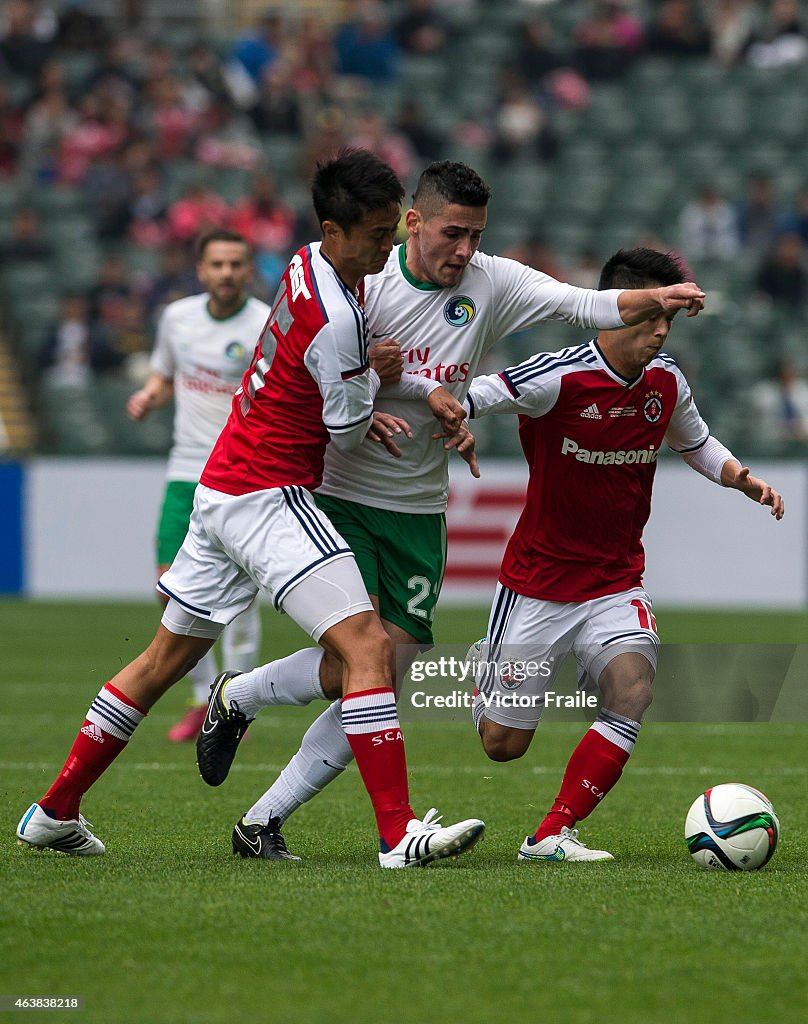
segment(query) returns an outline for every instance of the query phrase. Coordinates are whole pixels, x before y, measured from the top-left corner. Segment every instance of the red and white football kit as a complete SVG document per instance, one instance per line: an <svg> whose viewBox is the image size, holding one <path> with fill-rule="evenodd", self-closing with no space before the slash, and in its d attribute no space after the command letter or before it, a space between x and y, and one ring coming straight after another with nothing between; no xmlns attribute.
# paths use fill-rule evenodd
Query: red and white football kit
<svg viewBox="0 0 808 1024"><path fill-rule="evenodd" d="M351 560L341 573L348 593L333 590L332 606L319 600L285 608L315 639L338 620L371 607L348 544L313 503L310 493L322 479L324 451L330 440L347 449L361 442L371 422L379 378L367 363L367 324L359 298L347 289L316 242L298 251L285 273L251 363L233 400L230 416L201 475L188 535L170 570L159 580L158 587L196 621L189 625L170 603L163 621L169 630L213 636L251 602L259 587L268 590L277 608L316 569L338 559Z"/></svg>
<svg viewBox="0 0 808 1024"><path fill-rule="evenodd" d="M162 576L157 586L170 597L161 623L171 633L212 639L265 588L285 611L317 641L331 627L352 615L373 610L351 550L310 496L322 477L324 451L330 440L348 449L360 443L370 426L379 378L367 363L367 324L360 301L345 286L317 244L298 251L287 270L251 363L233 400L230 416L203 472L196 494L187 536L169 571ZM402 868L462 852L479 840L485 825L476 818L445 827L437 825L434 809L421 822L409 803L407 767L394 690L383 673L363 669L365 689L351 689L340 701L341 725L372 802L380 835L380 866ZM92 704L61 772L39 804L31 805L18 826L18 839L29 844L89 854L102 854L105 848L78 817L81 797L120 753L148 710L135 704L110 681ZM237 697L225 696L226 686L243 678L224 674L217 687L225 706L238 708ZM306 650L312 696L323 695L317 665Z"/></svg>
<svg viewBox="0 0 808 1024"><path fill-rule="evenodd" d="M485 709L486 718L517 728L534 729L542 712L541 701L515 701L513 696L541 695L551 683L565 654L574 650L582 682L587 674L594 683L609 660L627 651L640 651L655 666L658 643L650 598L641 586L645 563L641 534L650 513L655 466L663 441L680 454L697 451L710 435L693 401L687 382L673 359L659 354L635 381L626 380L610 366L594 340L587 344L536 356L499 374L474 378L467 400L471 419L494 413L518 413L520 438L530 469L525 507L505 552L481 660L488 663L477 682L481 693L492 700ZM521 682L500 670L513 660L535 662L533 674Z"/></svg>

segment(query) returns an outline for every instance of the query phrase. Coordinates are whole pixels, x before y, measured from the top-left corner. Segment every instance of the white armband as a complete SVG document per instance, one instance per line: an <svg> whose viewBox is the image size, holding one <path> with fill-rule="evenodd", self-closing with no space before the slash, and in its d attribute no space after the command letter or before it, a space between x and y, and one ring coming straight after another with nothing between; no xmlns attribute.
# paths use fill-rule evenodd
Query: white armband
<svg viewBox="0 0 808 1024"><path fill-rule="evenodd" d="M716 438L710 435L703 444L696 451L680 453L685 462L692 468L715 483L721 483L721 475L724 464L728 461L735 459L734 455Z"/></svg>

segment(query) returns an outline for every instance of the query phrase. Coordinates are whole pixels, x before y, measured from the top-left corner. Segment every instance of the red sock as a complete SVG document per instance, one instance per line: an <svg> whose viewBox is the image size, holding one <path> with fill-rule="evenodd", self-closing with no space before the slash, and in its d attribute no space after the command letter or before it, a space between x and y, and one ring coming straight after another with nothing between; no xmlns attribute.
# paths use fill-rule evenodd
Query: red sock
<svg viewBox="0 0 808 1024"><path fill-rule="evenodd" d="M535 833L536 840L561 833L562 826L572 828L576 822L587 817L618 781L631 752L618 746L593 726L585 734L569 759L560 790L552 808Z"/></svg>
<svg viewBox="0 0 808 1024"><path fill-rule="evenodd" d="M57 819L68 820L78 816L82 796L104 772L125 747L131 734L147 712L110 684L106 684L93 702L62 769L53 784L39 802L41 807Z"/></svg>
<svg viewBox="0 0 808 1024"><path fill-rule="evenodd" d="M397 715L394 691L385 687L347 694L342 701L342 724L364 783L372 802L382 843L390 850L405 836L407 823L415 817L409 802L408 785L404 742Z"/></svg>

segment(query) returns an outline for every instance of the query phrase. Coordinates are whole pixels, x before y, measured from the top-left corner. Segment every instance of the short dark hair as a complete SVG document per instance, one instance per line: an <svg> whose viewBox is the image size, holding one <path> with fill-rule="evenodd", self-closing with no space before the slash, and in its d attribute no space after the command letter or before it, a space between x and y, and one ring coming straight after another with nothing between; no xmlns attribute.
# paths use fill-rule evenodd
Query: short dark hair
<svg viewBox="0 0 808 1024"><path fill-rule="evenodd" d="M421 174L413 197L413 205L425 216L430 216L445 205L454 204L471 207L486 207L491 194L491 189L477 172L464 163L448 161L437 161L430 164Z"/></svg>
<svg viewBox="0 0 808 1024"><path fill-rule="evenodd" d="M361 221L369 213L402 202L404 195L404 188L393 169L384 161L369 151L361 149L342 149L331 159L318 163L316 172L312 182L312 198L315 211L321 225L327 220L333 221L346 231Z"/></svg>
<svg viewBox="0 0 808 1024"><path fill-rule="evenodd" d="M195 250L195 254L197 262L201 261L204 257L208 245L214 242L226 242L242 244L246 247L249 255L251 256L251 247L245 238L237 232L223 228L211 228L200 235L196 241Z"/></svg>
<svg viewBox="0 0 808 1024"><path fill-rule="evenodd" d="M670 285L684 282L686 278L686 269L681 259L671 252L665 252L641 247L633 249L620 249L607 261L602 270L598 286L600 290L614 288L629 289L646 287L656 285Z"/></svg>

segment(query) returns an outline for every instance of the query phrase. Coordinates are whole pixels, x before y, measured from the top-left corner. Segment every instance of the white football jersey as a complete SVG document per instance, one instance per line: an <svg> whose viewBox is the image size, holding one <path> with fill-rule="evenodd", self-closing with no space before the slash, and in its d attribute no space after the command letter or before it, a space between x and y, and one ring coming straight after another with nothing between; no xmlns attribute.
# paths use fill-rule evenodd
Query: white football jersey
<svg viewBox="0 0 808 1024"><path fill-rule="evenodd" d="M616 302L621 290L594 291L565 284L513 260L475 253L455 288L447 289L416 280L405 265L405 245L395 247L382 273L365 278L365 310L369 321L370 345L390 337L401 343L405 373L420 375L440 382L462 402L483 356L500 338L547 320L565 320L577 326L608 330L624 326ZM348 454L331 445L327 447L321 493L393 511L432 513L445 511L448 495L448 457L441 440L431 439L439 427L425 402L392 397L388 388L380 390L374 408L405 418L414 430L412 439L395 437L403 456L394 460L383 447L368 440Z"/></svg>
<svg viewBox="0 0 808 1024"><path fill-rule="evenodd" d="M270 312L266 304L251 296L233 316L220 320L213 318L207 310L208 294L203 293L178 300L167 305L159 319L155 346L151 358L151 370L174 380L175 418L173 440L167 475L170 480L198 481L203 468L230 412L232 397L251 361L256 344Z"/></svg>

